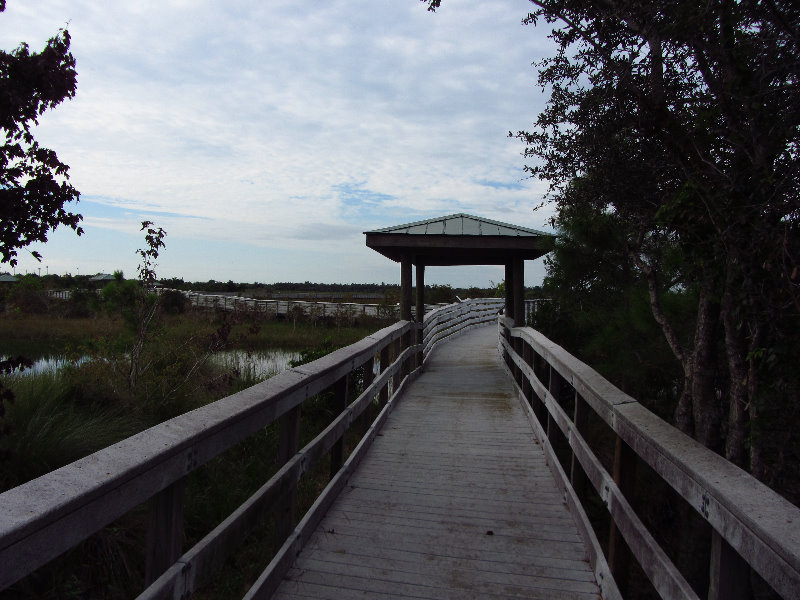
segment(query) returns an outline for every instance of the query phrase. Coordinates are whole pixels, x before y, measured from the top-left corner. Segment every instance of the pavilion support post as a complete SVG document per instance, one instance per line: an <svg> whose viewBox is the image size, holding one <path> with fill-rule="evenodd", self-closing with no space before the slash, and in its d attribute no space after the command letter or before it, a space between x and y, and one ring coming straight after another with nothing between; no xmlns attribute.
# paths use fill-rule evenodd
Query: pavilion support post
<svg viewBox="0 0 800 600"><path fill-rule="evenodd" d="M520 258L514 258L512 263L513 279L513 316L516 327L523 327L525 323L524 283L524 260Z"/></svg>
<svg viewBox="0 0 800 600"><path fill-rule="evenodd" d="M412 261L410 255L404 255L401 260L401 312L400 319L406 321L412 321L412 312L411 308L412 300ZM411 345L411 330L401 336L400 347L398 351L398 355ZM406 375L410 372L409 366L410 360L403 360L400 372L400 378L404 379Z"/></svg>
<svg viewBox="0 0 800 600"><path fill-rule="evenodd" d="M401 289L400 316L401 320L411 321L412 275L412 262L410 256L403 256L401 260Z"/></svg>
<svg viewBox="0 0 800 600"><path fill-rule="evenodd" d="M425 281L425 264L418 263L416 266L416 320L420 327L416 331L415 342L420 346L423 342L423 336L424 332L422 326L424 321L425 307L425 299L424 295ZM421 368L423 360L423 352L418 351L416 361L416 366Z"/></svg>
<svg viewBox="0 0 800 600"><path fill-rule="evenodd" d="M514 327L523 327L525 324L524 283L524 260L520 258L514 258L512 262L512 283L513 311L511 315L514 321ZM519 355L523 354L522 348L523 342L522 338L513 338L513 345L515 352ZM522 385L523 374L521 370L515 363L514 368L514 376L519 385Z"/></svg>
<svg viewBox="0 0 800 600"><path fill-rule="evenodd" d="M505 316L508 318L513 318L514 314L514 306L513 285L514 275L513 266L510 262L505 264Z"/></svg>

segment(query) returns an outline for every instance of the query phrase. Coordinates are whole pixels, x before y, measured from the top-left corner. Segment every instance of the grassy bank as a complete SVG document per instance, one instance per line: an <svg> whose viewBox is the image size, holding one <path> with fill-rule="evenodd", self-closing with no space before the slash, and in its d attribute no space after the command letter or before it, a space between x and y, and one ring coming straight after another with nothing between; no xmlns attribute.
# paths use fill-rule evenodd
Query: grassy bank
<svg viewBox="0 0 800 600"><path fill-rule="evenodd" d="M231 322L229 348L298 350L314 346L328 337L337 348L350 344L377 330L385 324L374 319L363 320L347 326L337 326L332 323L293 322L281 319L266 319L255 317L243 319L209 311L192 311L179 315L163 315L159 323L160 331L172 342L178 343L193 339L207 338L217 332L226 319ZM0 354L21 354L35 358L44 355L78 352L95 348L99 342L113 340L122 344L130 341L131 336L122 318L106 315L82 318L64 318L50 315L7 313L0 320Z"/></svg>
<svg viewBox="0 0 800 600"><path fill-rule="evenodd" d="M212 352L224 349L261 350L275 348L296 351L333 348L351 344L387 324L373 320L349 324L296 322L208 312L189 312L175 315L160 314L150 331L141 356L142 372L134 387L129 380L130 350L135 336L122 319L103 315L87 318L68 318L14 313L0 320L0 354L26 353L33 357L59 353L91 355L95 360L42 375L3 375L2 382L16 394L0 424L0 491L23 483L171 417L215 400L257 382L244 373L229 371L208 359ZM72 551L1 594L0 598L128 598L142 590L147 509L140 507L99 532ZM267 480L277 467L277 424L271 425L194 472L189 478L185 503L186 548L201 538ZM263 559L274 550L269 519L253 539L247 541L223 583L212 584L200 598L239 597L264 565ZM303 438L307 440L328 423L332 415L324 397L310 399L304 407ZM301 501L311 502L325 481L326 465L319 466L319 482L312 476L301 482Z"/></svg>
<svg viewBox="0 0 800 600"><path fill-rule="evenodd" d="M98 340L123 336L126 330L123 321L104 315L95 317L73 318L62 318L45 314L29 314L8 312L0 318L0 354L13 355L20 354L34 358L47 355L68 354L81 348L89 347Z"/></svg>

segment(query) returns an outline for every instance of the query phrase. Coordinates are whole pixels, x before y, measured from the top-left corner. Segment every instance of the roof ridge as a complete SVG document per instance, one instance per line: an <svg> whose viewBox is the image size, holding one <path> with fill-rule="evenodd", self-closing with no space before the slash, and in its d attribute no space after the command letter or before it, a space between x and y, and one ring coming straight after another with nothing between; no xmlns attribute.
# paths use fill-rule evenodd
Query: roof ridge
<svg viewBox="0 0 800 600"><path fill-rule="evenodd" d="M478 226L479 235L483 235L483 224L491 225L529 234L534 235L553 235L542 231L534 229L468 214L462 212L403 224L364 232L365 234L370 233L388 233L405 230L414 227L420 227L424 226L424 231L421 235L437 235L428 233L428 226L433 223L444 222L443 229L446 230L446 223L448 220L463 219L469 219L477 222Z"/></svg>

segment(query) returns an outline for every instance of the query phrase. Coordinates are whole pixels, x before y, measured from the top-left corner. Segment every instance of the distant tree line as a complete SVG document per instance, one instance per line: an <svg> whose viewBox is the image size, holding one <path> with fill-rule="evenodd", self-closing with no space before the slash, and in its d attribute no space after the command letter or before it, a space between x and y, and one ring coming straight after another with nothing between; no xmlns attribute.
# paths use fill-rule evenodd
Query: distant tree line
<svg viewBox="0 0 800 600"><path fill-rule="evenodd" d="M182 278L159 279L160 286L173 290L233 294L249 297L296 296L301 298L305 294L312 294L315 299L326 299L397 303L400 296L400 284L380 283L357 283L341 284L304 282L250 283L211 280L205 281L186 281ZM86 305L86 292L106 290L104 294L113 296L120 289L132 290L131 286L137 283L136 279L127 282L121 272L116 271L114 281L103 280L93 281L94 275L51 274L45 275L29 274L18 276L18 283L7 283L0 285L0 300L19 307L24 312L47 312L47 305L41 297L46 290L71 290L80 301L82 306ZM483 288L475 287L456 287L446 284L433 284L425 286L425 301L430 304L455 302L459 298L503 297L502 283ZM534 287L526 289L526 298L542 297L542 288ZM86 309L76 310L76 316L86 314Z"/></svg>

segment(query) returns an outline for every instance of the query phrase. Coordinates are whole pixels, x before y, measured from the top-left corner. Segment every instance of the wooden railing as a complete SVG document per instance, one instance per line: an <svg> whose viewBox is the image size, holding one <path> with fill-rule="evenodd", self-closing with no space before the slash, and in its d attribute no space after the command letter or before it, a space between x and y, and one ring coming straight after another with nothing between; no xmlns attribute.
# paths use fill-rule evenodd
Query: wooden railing
<svg viewBox="0 0 800 600"><path fill-rule="evenodd" d="M466 332L475 327L484 325L495 321L499 312L504 305L503 299L486 298L470 300L462 303L451 304L433 311L425 315L423 332L423 354L426 359L437 343L446 338Z"/></svg>
<svg viewBox="0 0 800 600"><path fill-rule="evenodd" d="M245 597L268 597L377 434L404 386L417 376L422 354L444 337L496 319L498 301L477 300L441 308L426 315L423 343L414 343L420 324L402 321L313 362L286 371L252 387L175 418L0 495L0 591L9 586L144 502L149 502L149 524L146 554L146 588L139 598L185 598L229 556L254 526L268 515L274 516L280 549ZM277 420L280 425L279 469L257 492L187 552L182 551L184 490L187 476L203 464ZM303 448L298 450L302 402L327 390L332 391L338 415L318 436ZM326 455L330 455L332 478L307 513L296 523L297 486L301 476ZM353 424L361 428L361 440L346 459L343 436ZM348 405L350 377L358 369L364 369L363 391ZM372 410L380 408L379 414L370 424Z"/></svg>
<svg viewBox="0 0 800 600"><path fill-rule="evenodd" d="M674 428L532 328L514 328L511 320L499 318L500 347L518 391L525 399L529 417L545 448L552 469L565 494L565 499L577 515L604 598L624 597L631 556L637 561L660 597L669 599L702 597L689 584L633 507L637 482L636 465L643 463L676 492L711 529L708 597L714 600L735 600L748 597L751 567L779 596L788 599L800 598L800 510L745 472ZM600 543L583 509L587 479L608 512L610 524L604 545ZM590 422L604 422L614 441L606 456L614 456L611 472L603 466L602 448L592 447L589 440L598 438ZM693 533L701 536L704 528L697 528Z"/></svg>
<svg viewBox="0 0 800 600"><path fill-rule="evenodd" d="M313 320L328 317L345 320L350 320L364 316L383 318L397 318L399 314L399 305L388 303L366 303L323 301L300 299L274 299L252 298L221 294L209 294L201 292L182 292L193 307L229 311L252 312L274 317L296 315ZM426 305L426 313L438 307L443 305Z"/></svg>

